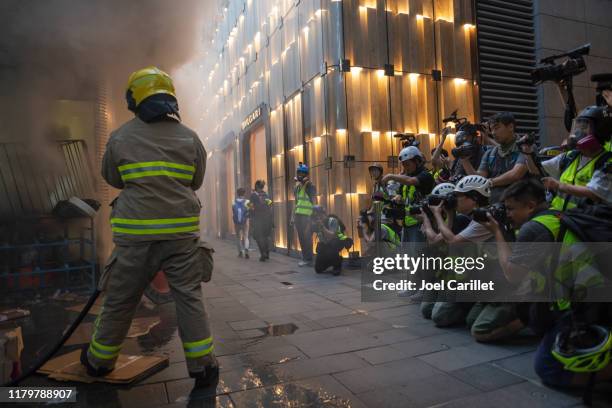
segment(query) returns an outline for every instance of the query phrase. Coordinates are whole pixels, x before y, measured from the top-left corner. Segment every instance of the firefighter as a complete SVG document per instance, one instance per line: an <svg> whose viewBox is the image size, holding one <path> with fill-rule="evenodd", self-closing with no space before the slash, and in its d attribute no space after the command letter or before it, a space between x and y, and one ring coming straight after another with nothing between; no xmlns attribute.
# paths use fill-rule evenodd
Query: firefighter
<svg viewBox="0 0 612 408"><path fill-rule="evenodd" d="M112 202L111 223L115 248L103 272L99 287L106 295L101 312L96 320L91 342L81 352L81 361L91 376L104 376L113 370L124 340L143 292L158 270L164 270L175 301L178 324L189 375L196 380L196 386L207 386L218 378L218 365L213 350L213 340L202 300L201 281L210 279L213 250L199 239L199 218L201 206L195 192L203 183L206 161L206 152L195 132L181 124L172 78L156 67L148 67L133 73L129 79L126 94L128 108L136 116L111 134L102 163L102 175L110 185L121 190L120 196Z"/></svg>

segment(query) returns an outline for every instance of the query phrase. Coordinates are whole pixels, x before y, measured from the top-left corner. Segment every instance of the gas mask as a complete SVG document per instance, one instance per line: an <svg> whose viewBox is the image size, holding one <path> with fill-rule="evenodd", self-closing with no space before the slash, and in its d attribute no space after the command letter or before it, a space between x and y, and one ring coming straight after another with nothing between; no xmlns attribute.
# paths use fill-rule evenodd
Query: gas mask
<svg viewBox="0 0 612 408"><path fill-rule="evenodd" d="M594 134L593 120L583 118L576 118L573 122L569 138L569 146L572 148L576 148L581 151L589 151L601 149L601 144Z"/></svg>

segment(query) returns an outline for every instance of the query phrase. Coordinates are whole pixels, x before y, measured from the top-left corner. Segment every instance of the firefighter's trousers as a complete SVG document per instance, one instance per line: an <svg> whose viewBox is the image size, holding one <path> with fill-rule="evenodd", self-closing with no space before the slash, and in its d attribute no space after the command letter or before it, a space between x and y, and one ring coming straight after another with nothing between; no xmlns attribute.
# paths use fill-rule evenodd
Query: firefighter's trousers
<svg viewBox="0 0 612 408"><path fill-rule="evenodd" d="M201 373L206 366L216 364L213 349L213 341L202 297L201 282L204 275L212 269L212 251L208 249L196 239L152 242L137 246L116 246L106 266L99 285L105 296L102 310L95 322L95 327L88 351L89 362L96 368L101 367L113 368L144 290L159 270L164 270L175 302L180 337L182 341L189 373Z"/></svg>

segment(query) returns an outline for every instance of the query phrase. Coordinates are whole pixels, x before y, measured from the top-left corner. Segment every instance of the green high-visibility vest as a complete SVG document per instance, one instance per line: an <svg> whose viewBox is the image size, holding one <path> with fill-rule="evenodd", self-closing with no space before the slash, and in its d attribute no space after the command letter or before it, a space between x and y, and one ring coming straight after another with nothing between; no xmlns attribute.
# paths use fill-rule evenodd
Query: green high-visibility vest
<svg viewBox="0 0 612 408"><path fill-rule="evenodd" d="M553 277L555 280L556 288L561 290L569 288L574 288L578 286L587 287L594 287L603 284L603 278L601 274L593 265L594 261L592 253L585 248L581 252L577 251L578 245L580 241L571 230L566 230L560 240L561 225L560 214L556 213L548 213L534 217L532 220L542 225L550 231L554 239L562 245L558 263L553 273ZM530 277L536 281L535 289L536 293L542 293L545 289L546 278L543 274L536 271L530 271ZM564 299L559 299L556 304L560 310L567 309L570 304L568 300ZM549 255L547 264L552 262L553 255Z"/></svg>
<svg viewBox="0 0 612 408"><path fill-rule="evenodd" d="M604 146L604 150L610 152L612 152L612 140L608 140L605 144Z"/></svg>
<svg viewBox="0 0 612 408"><path fill-rule="evenodd" d="M580 153L562 173L559 182L566 184L580 186L586 186L592 178L595 171L595 165L600 156L604 154L605 150L598 155L590 160L584 167L579 168L582 156ZM567 209L576 207L579 203L580 197L574 197L560 191L558 191L551 204L551 209L559 211L563 211Z"/></svg>
<svg viewBox="0 0 612 408"><path fill-rule="evenodd" d="M311 216L313 212L313 205L310 198L306 192L306 184L301 184L296 187L295 191L296 201L295 214L309 216Z"/></svg>
<svg viewBox="0 0 612 408"><path fill-rule="evenodd" d="M381 224L381 229L385 230L387 234L387 238L385 241L390 249L395 250L396 250L399 245L401 244L401 240L398 234L389 226L385 224Z"/></svg>
<svg viewBox="0 0 612 408"><path fill-rule="evenodd" d="M414 202L416 191L416 186L412 185L410 186L403 186L402 191L402 198L406 204L405 208L406 214L404 220L404 226L407 227L413 226L418 224L420 222L414 217L409 214L411 206Z"/></svg>

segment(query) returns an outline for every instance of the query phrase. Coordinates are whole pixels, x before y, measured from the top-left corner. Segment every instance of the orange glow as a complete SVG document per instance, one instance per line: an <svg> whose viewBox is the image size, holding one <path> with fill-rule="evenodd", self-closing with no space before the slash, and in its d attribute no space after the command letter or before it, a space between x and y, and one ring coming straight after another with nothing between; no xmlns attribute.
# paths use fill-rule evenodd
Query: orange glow
<svg viewBox="0 0 612 408"><path fill-rule="evenodd" d="M463 27L465 30L469 30L475 28L475 25L468 23L467 23L463 25Z"/></svg>
<svg viewBox="0 0 612 408"><path fill-rule="evenodd" d="M465 79L459 78L455 78L454 81L456 85L462 85L466 83L468 81Z"/></svg>
<svg viewBox="0 0 612 408"><path fill-rule="evenodd" d="M351 73L354 74L358 74L362 71L362 67L361 67L353 66L355 67L351 67Z"/></svg>
<svg viewBox="0 0 612 408"><path fill-rule="evenodd" d="M377 70L376 73L377 71L377 75L379 78L383 78L385 74L385 71L383 70Z"/></svg>

